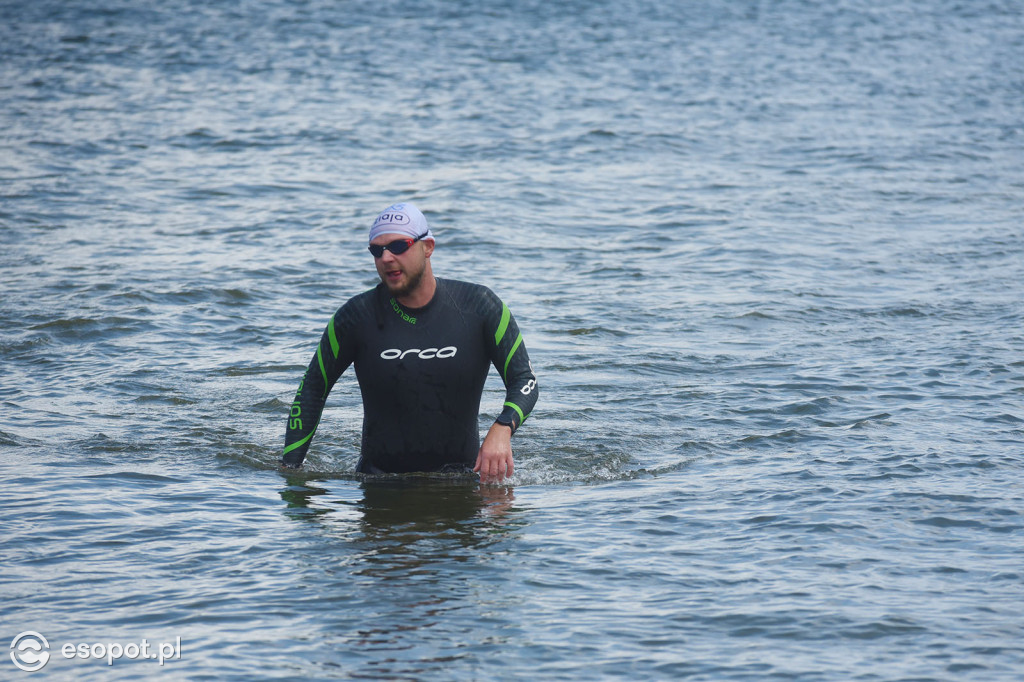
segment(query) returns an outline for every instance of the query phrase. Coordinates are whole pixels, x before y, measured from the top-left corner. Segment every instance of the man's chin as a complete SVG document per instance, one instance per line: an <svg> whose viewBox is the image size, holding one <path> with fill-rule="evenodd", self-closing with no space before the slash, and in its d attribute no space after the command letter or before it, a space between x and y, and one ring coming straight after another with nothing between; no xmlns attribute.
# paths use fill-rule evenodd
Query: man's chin
<svg viewBox="0 0 1024 682"><path fill-rule="evenodd" d="M405 295L410 291L408 284L404 282L392 283L385 280L384 283L390 294L394 297L400 297Z"/></svg>
<svg viewBox="0 0 1024 682"><path fill-rule="evenodd" d="M418 277L406 278L395 284L384 279L384 283L392 297L397 298L405 297L415 291L422 279L422 276Z"/></svg>

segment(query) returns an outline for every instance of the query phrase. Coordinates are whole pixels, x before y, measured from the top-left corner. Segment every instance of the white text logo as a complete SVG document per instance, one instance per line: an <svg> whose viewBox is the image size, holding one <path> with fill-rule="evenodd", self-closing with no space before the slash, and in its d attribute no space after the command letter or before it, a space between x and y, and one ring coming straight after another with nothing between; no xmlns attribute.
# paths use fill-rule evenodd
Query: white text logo
<svg viewBox="0 0 1024 682"><path fill-rule="evenodd" d="M181 660L181 637L176 637L174 643L166 642L155 644L144 638L138 643L65 643L60 648L60 655L66 659L85 659L106 660L108 667L121 658L149 660L157 661L162 667L168 660ZM38 632L26 631L17 635L11 643L11 659L18 668L27 672L35 672L41 670L51 659L50 646L46 638Z"/></svg>
<svg viewBox="0 0 1024 682"><path fill-rule="evenodd" d="M380 357L386 360L403 359L410 354L415 354L418 358L426 360L433 359L444 359L454 357L457 352L457 348L453 346L443 347L444 348L412 349L405 350L393 349L388 349L381 352Z"/></svg>

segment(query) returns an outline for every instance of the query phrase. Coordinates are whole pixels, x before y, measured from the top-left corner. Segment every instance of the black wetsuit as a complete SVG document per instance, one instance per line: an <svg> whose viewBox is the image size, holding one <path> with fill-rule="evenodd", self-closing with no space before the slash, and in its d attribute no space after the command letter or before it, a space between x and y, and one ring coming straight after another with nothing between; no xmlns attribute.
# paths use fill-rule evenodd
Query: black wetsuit
<svg viewBox="0 0 1024 682"><path fill-rule="evenodd" d="M509 424L514 432L529 415L537 401L537 384L520 331L507 306L487 287L459 281L439 279L432 301L420 309L405 309L380 285L349 300L332 317L303 378L290 411L282 462L291 465L301 464L318 425L327 396L342 373L353 363L362 395L363 415L361 454L357 470L364 473L436 471L451 465L473 467L480 445L478 420L480 400L489 365L496 367L506 386L506 400L498 422Z"/></svg>

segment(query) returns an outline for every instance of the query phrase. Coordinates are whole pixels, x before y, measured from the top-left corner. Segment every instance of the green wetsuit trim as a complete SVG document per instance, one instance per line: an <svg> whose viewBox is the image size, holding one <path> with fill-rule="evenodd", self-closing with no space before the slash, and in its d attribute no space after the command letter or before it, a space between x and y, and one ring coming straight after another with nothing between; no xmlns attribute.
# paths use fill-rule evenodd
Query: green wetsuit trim
<svg viewBox="0 0 1024 682"><path fill-rule="evenodd" d="M340 350L340 345L337 338L334 323L334 318L333 315L330 319L328 326L328 335L333 355L337 360Z"/></svg>
<svg viewBox="0 0 1024 682"><path fill-rule="evenodd" d="M514 354L523 341L523 337L522 333L520 333L508 355L504 365L503 376L507 378L508 367L511 361Z"/></svg>
<svg viewBox="0 0 1024 682"><path fill-rule="evenodd" d="M321 348L319 345L317 348L317 358L319 366L324 382L324 397L328 394L330 383L328 379L326 370L324 365Z"/></svg>
<svg viewBox="0 0 1024 682"><path fill-rule="evenodd" d="M502 313L498 328L495 333L495 345L498 345L504 337L511 317L510 311L507 305L502 303L503 306Z"/></svg>
<svg viewBox="0 0 1024 682"><path fill-rule="evenodd" d="M320 419L319 418L310 433L300 440L285 447L282 453L282 457L292 451L301 447L310 441L310 440L315 434L318 428Z"/></svg>
<svg viewBox="0 0 1024 682"><path fill-rule="evenodd" d="M293 443L285 448L282 454L285 455L294 450L304 445L311 439L315 432L315 428L314 431L309 434L300 440Z"/></svg>
<svg viewBox="0 0 1024 682"><path fill-rule="evenodd" d="M519 425L521 426L524 421L525 421L526 417L523 413L520 407L514 403L510 402L505 402L504 406L512 407L515 411L519 415L520 419Z"/></svg>

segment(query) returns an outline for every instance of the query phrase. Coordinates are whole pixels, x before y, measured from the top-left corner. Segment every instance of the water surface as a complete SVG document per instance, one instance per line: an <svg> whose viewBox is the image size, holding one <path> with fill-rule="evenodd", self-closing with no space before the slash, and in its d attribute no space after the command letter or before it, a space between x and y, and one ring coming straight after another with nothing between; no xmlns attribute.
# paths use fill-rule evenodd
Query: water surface
<svg viewBox="0 0 1024 682"><path fill-rule="evenodd" d="M1022 538L1024 443L1024 12L1018 2L566 2L173 2L150 8L112 0L0 4L0 466L3 472L1 636L36 630L50 641L53 679L373 679L1016 680L1024 666ZM512 307L523 330L543 390L535 414L516 437L517 475L506 487L442 480L362 481L355 477L361 409L351 374L336 387L302 474L277 471L287 407L329 314L377 279L363 245L371 218L395 199L416 201L437 233L436 273L488 284ZM65 660L61 643L172 641L179 636L183 654L169 662ZM492 375L483 402L482 429L501 405L501 383Z"/></svg>

